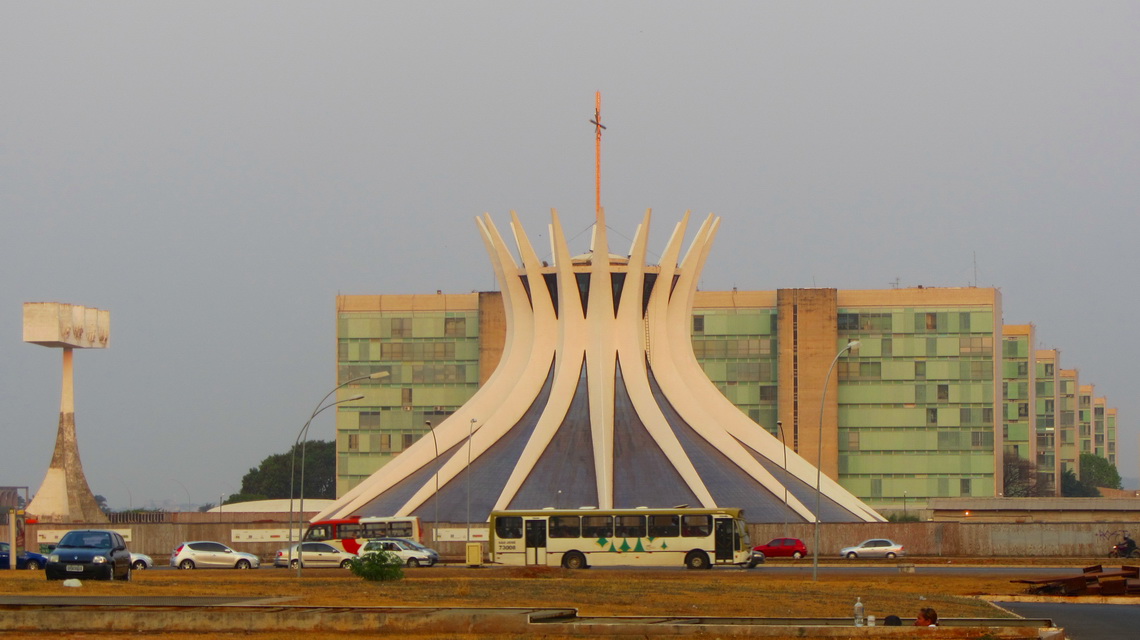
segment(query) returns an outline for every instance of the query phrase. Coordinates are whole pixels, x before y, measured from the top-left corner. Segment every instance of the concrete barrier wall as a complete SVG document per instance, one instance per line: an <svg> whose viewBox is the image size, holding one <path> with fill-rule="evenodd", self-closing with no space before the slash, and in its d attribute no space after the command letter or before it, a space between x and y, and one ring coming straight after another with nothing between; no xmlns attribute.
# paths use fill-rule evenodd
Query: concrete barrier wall
<svg viewBox="0 0 1140 640"><path fill-rule="evenodd" d="M1123 532L1140 533L1140 521L1129 522L1063 523L968 523L946 522L820 524L820 558L838 558L840 548L855 545L869 538L889 538L904 545L907 554L918 556L975 557L1031 557L1042 556L1065 557L1104 557ZM761 544L775 537L792 537L802 539L811 551L814 544L814 527L810 524L755 524L748 527L753 544Z"/></svg>
<svg viewBox="0 0 1140 640"><path fill-rule="evenodd" d="M946 522L821 524L820 529L820 558L836 559L840 548L854 545L869 538L884 537L903 544L909 556L977 557L1098 557L1105 556L1122 532L1140 533L1140 521L1129 522L1067 523L966 523ZM170 514L170 521L153 523L94 524L90 525L41 523L26 526L26 548L38 550L37 533L42 530L97 528L130 529L131 535L130 550L151 555L157 564L166 564L172 551L180 542L196 540L217 540L240 550L257 554L265 561L271 562L277 550L287 546L288 517L275 520L263 514L226 514L223 521L215 514ZM804 540L810 552L814 545L814 527L810 524L751 524L748 529L753 544L760 544L777 537L792 537ZM464 541L432 541L432 523L425 523L425 544L434 547L446 558L459 559L464 557ZM259 531L280 536L266 541L235 540L235 532ZM8 540L7 526L0 526L0 539ZM439 523L441 528L461 527L466 525Z"/></svg>

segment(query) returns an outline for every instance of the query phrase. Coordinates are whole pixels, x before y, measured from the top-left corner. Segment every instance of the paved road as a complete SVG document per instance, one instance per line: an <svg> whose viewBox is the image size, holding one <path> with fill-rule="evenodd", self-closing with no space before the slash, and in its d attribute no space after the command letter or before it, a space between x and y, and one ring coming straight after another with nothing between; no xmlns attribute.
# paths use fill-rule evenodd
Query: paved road
<svg viewBox="0 0 1140 640"><path fill-rule="evenodd" d="M1051 603L1018 603L999 602L998 605L1023 617L1034 618L1051 618L1055 624L1064 628L1067 640L1122 640L1140 635L1140 606L1126 605Z"/></svg>

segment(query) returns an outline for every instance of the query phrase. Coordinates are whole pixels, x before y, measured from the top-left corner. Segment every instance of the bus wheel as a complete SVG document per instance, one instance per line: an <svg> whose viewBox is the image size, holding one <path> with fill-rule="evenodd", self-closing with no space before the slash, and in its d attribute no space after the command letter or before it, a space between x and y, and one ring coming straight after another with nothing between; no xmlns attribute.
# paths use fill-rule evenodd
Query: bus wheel
<svg viewBox="0 0 1140 640"><path fill-rule="evenodd" d="M581 552L572 551L565 554L562 561L563 568L574 570L587 568L586 560Z"/></svg>
<svg viewBox="0 0 1140 640"><path fill-rule="evenodd" d="M686 557L685 564L688 569L707 569L711 567L708 557L703 551L691 551Z"/></svg>

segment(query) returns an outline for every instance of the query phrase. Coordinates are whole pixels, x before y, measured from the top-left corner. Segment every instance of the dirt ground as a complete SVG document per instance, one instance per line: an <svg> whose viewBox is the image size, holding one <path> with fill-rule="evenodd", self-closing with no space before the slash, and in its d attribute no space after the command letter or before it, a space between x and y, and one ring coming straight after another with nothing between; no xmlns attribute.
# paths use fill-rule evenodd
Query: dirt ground
<svg viewBox="0 0 1140 640"><path fill-rule="evenodd" d="M942 617L1009 617L1007 613L972 595L1020 593L1009 574L990 579L984 575L948 576L919 572L913 574L872 572L835 575L821 574L818 583L807 577L777 575L758 569L718 568L706 571L670 570L600 570L568 571L564 569L487 567L475 569L441 566L406 570L404 580L371 584L341 569L306 569L301 579L289 570L268 568L250 571L218 570L152 570L135 572L132 583L85 581L80 588L64 587L61 582L47 582L41 572L16 571L0 573L0 595L228 596L289 599L281 604L336 606L492 606L576 608L582 616L633 615L807 617L847 617L858 595L865 604L865 613L883 619L888 613L911 618L920 607L934 607ZM147 635L166 640L189 638L190 634ZM256 637L243 634L220 634L216 637ZM325 636L308 632L303 636L311 640ZM460 639L466 636L448 635L439 637Z"/></svg>

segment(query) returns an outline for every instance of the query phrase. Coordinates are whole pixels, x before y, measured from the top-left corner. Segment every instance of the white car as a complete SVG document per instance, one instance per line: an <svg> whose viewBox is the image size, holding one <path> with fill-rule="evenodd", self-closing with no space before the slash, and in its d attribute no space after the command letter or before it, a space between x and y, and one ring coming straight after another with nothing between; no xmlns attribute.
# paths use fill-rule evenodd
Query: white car
<svg viewBox="0 0 1140 640"><path fill-rule="evenodd" d="M143 570L148 569L153 566L153 561L151 557L145 554L133 552L130 553L131 559L131 566L133 570Z"/></svg>
<svg viewBox="0 0 1140 640"><path fill-rule="evenodd" d="M190 570L198 568L218 568L255 569L260 567L260 559L254 554L236 551L219 542L207 541L183 542L171 553L170 566L185 570Z"/></svg>
<svg viewBox="0 0 1140 640"><path fill-rule="evenodd" d="M274 567L287 567L296 568L299 558L305 568L314 567L334 567L347 568L350 561L358 557L357 555L340 550L325 542L304 542L285 549L278 550L274 562Z"/></svg>
<svg viewBox="0 0 1140 640"><path fill-rule="evenodd" d="M888 539L869 539L855 546L850 547L846 547L840 550L840 556L849 559L853 559L861 557L874 557L892 559L896 557L905 555L904 546Z"/></svg>
<svg viewBox="0 0 1140 640"><path fill-rule="evenodd" d="M409 567L417 567L422 565L431 566L439 561L439 554L434 550L408 539L398 538L381 538L369 540L361 550L362 556L381 551L386 551L394 554L405 564Z"/></svg>

